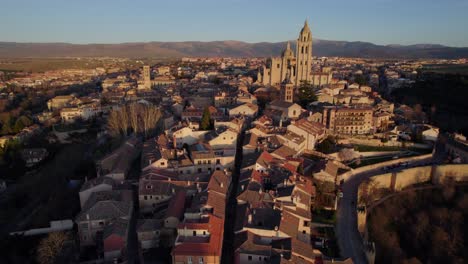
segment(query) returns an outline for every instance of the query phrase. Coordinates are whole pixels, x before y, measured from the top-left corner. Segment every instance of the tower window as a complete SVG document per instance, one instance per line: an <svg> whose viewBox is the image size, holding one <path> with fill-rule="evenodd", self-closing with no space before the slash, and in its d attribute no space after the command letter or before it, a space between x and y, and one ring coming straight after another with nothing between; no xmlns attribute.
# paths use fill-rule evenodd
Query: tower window
<svg viewBox="0 0 468 264"><path fill-rule="evenodd" d="M301 48L301 53L304 53L304 47Z"/></svg>
<svg viewBox="0 0 468 264"><path fill-rule="evenodd" d="M277 68L280 68L280 64L277 64Z"/></svg>
<svg viewBox="0 0 468 264"><path fill-rule="evenodd" d="M308 47L306 47L305 52L307 55L308 51Z"/></svg>

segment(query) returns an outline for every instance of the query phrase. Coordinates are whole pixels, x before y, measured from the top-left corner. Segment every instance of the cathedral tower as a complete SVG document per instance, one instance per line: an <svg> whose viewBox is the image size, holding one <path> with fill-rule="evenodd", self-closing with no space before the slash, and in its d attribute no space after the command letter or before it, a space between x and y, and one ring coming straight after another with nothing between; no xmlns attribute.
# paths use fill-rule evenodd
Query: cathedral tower
<svg viewBox="0 0 468 264"><path fill-rule="evenodd" d="M310 77L312 64L312 35L307 20L306 20L297 40L296 49L296 69L297 67L295 84L298 86L301 84L301 81L310 81Z"/></svg>
<svg viewBox="0 0 468 264"><path fill-rule="evenodd" d="M150 66L146 65L144 66L143 67L143 75L144 85L146 89L151 89L151 81L150 70Z"/></svg>

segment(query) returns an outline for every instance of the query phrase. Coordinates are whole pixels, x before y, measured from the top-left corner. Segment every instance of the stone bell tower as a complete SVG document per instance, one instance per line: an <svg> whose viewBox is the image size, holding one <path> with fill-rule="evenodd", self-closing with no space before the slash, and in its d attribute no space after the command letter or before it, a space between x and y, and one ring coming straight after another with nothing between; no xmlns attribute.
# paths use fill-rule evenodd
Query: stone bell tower
<svg viewBox="0 0 468 264"><path fill-rule="evenodd" d="M301 81L310 81L310 77L312 65L312 35L307 20L306 20L303 27L300 32L296 45L296 60L297 68L295 84L298 86L301 84Z"/></svg>

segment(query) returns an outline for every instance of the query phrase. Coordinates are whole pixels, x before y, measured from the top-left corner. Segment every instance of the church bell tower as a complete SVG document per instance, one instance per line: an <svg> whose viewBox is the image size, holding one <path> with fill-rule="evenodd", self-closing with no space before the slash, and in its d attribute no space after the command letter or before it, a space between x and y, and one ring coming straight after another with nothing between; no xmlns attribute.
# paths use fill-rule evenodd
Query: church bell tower
<svg viewBox="0 0 468 264"><path fill-rule="evenodd" d="M308 21L306 20L303 27L300 32L296 45L296 58L297 68L295 84L298 86L301 84L301 81L310 81L310 77L312 65L312 36L311 31L308 24Z"/></svg>

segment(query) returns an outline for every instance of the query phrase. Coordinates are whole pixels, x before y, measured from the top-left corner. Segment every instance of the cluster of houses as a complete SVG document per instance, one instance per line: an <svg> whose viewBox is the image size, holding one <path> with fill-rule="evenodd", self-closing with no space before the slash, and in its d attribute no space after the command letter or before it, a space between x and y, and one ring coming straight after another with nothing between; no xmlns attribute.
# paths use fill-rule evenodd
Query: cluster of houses
<svg viewBox="0 0 468 264"><path fill-rule="evenodd" d="M226 221L232 221L235 236L231 246L237 263L328 263L328 257L321 252L327 238L313 221L316 209L332 211L336 209L338 190L336 179L340 169L349 169L334 159L323 154L318 158L307 158L316 153L315 146L329 135L349 136L379 133L394 133L401 138L406 135L402 126L393 126L394 120L408 111L404 106L394 110L394 104L384 100L368 86L353 84L333 79L320 87L316 87L318 100L304 108L296 102L297 91L289 94L287 82L278 87L260 85L247 76L226 74L224 70L213 76L220 82L216 84L201 76L173 80L174 67L160 66L155 70L143 69L143 76L128 89L129 81L117 75L104 81L103 94L114 107L130 101L143 102L157 102L162 114L162 132L155 137L144 140L131 136L118 148L97 162L97 178L85 182L79 192L81 210L75 219L81 249L92 248L107 261L124 260L128 257L131 233L135 231L138 242L136 247L141 253L156 248L169 248L173 263L220 263L223 250ZM49 110L59 112L63 122L71 122L77 119L88 119L107 110L96 97L79 97L70 95L56 97L48 101ZM425 126L423 130L425 139L435 141L438 136L437 128ZM209 130L202 130L201 121L208 111L211 122ZM136 162L141 163L137 178L128 179ZM154 84L163 77L172 79L167 83ZM240 168L236 166L236 155L242 157ZM234 196L237 203L233 205L229 198ZM347 264L351 260L333 260ZM243 133L243 141L238 140Z"/></svg>

